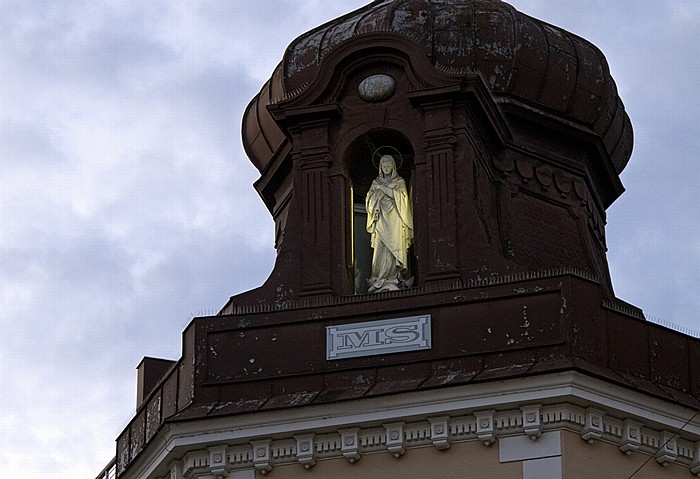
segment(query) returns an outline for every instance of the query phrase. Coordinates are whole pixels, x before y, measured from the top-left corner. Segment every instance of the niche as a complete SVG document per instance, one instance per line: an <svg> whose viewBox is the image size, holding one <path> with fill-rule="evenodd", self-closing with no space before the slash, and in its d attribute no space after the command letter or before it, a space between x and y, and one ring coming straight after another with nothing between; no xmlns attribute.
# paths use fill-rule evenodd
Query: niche
<svg viewBox="0 0 700 479"><path fill-rule="evenodd" d="M352 226L352 255L351 259L354 289L354 294L366 294L370 288L368 281L372 275L373 250L371 246L370 234L367 230L367 214L365 201L373 181L378 175L378 163L382 154L390 154L397 157L397 173L405 180L409 202L413 210L413 199L412 188L414 172L414 151L409 141L399 132L387 129L376 129L368 132L355 139L346 150L345 161L350 174L351 184L352 211L349 212ZM406 281L400 288L410 287L418 282L414 248L412 244L408 251L405 273L402 275ZM415 238L415 220L413 231Z"/></svg>

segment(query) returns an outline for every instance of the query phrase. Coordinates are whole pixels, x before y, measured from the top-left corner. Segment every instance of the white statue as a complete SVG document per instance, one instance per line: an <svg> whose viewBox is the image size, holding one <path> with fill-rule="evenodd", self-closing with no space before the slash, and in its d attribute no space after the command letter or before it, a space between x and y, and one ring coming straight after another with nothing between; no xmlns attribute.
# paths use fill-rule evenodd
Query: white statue
<svg viewBox="0 0 700 479"><path fill-rule="evenodd" d="M409 287L412 279L407 283L403 276L407 270L408 251L413 239L413 221L412 208L405 181L398 174L395 160L392 155L383 155L378 164L379 174L372 184L366 197L367 230L371 235L371 245L373 249L372 268L368 293L403 289Z"/></svg>

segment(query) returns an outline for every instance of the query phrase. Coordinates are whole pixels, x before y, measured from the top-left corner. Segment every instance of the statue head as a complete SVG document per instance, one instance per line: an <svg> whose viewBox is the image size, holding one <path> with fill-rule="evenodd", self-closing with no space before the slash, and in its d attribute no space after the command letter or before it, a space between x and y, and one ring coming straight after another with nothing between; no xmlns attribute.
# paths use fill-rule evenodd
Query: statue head
<svg viewBox="0 0 700 479"><path fill-rule="evenodd" d="M381 177L386 178L391 178L397 174L396 169L396 164L393 155L383 155L379 162L379 173Z"/></svg>

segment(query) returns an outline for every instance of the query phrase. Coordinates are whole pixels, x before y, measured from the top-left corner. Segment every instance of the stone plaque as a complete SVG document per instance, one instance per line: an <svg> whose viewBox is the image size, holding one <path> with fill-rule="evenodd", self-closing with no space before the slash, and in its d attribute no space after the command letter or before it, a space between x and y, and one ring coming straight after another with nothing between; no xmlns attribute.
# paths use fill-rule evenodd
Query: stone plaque
<svg viewBox="0 0 700 479"><path fill-rule="evenodd" d="M358 87L358 93L361 99L367 102L381 102L387 100L392 97L396 89L396 81L392 76L384 74L376 74L368 77L361 81Z"/></svg>
<svg viewBox="0 0 700 479"><path fill-rule="evenodd" d="M326 327L326 360L332 360L411 351L431 349L432 345L431 330L431 315L426 315L333 326Z"/></svg>

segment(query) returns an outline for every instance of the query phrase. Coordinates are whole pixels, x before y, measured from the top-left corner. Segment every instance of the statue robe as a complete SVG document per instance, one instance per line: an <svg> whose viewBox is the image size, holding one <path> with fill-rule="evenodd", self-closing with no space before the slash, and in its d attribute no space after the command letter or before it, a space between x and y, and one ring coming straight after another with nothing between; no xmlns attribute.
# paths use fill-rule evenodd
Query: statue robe
<svg viewBox="0 0 700 479"><path fill-rule="evenodd" d="M413 225L412 210L405 182L396 172L395 167L389 176L381 174L374 180L366 198L367 224L367 230L371 235L371 245L373 249L372 274L369 280L369 292L392 290L400 289L404 281L402 274L407 269L408 259L408 248L412 245L413 235ZM382 187L388 188L391 194L387 195Z"/></svg>

